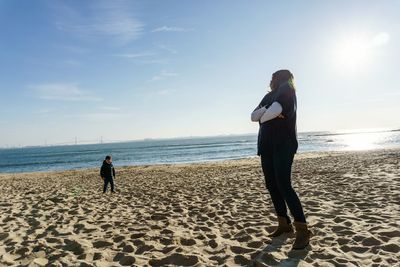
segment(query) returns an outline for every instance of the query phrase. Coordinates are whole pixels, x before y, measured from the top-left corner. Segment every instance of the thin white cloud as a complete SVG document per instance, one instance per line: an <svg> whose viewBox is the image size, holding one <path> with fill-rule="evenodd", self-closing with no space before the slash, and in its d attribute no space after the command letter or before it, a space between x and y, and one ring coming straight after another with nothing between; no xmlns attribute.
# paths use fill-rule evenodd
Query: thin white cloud
<svg viewBox="0 0 400 267"><path fill-rule="evenodd" d="M125 44L137 39L142 33L144 24L133 16L133 11L132 2L130 1L118 0L120 1L106 1L84 2L89 4L88 8L84 14L80 13L75 9L70 6L64 5L65 6L58 5L58 10L61 10L61 14L56 24L58 29L75 35L87 38L103 38L107 40L112 40L120 44Z"/></svg>
<svg viewBox="0 0 400 267"><path fill-rule="evenodd" d="M133 53L117 54L114 56L118 57L132 59L143 58L151 56L152 56L156 55L153 53L147 52L149 53Z"/></svg>
<svg viewBox="0 0 400 267"><path fill-rule="evenodd" d="M155 59L144 59L139 61L140 63L147 64L167 64L169 63L169 59L165 58L157 58Z"/></svg>
<svg viewBox="0 0 400 267"><path fill-rule="evenodd" d="M95 96L89 92L81 89L77 85L73 84L55 83L45 83L47 84L42 84L30 86L31 89L36 93L38 98L45 100L70 101L101 101L102 98Z"/></svg>
<svg viewBox="0 0 400 267"><path fill-rule="evenodd" d="M161 44L160 45L156 45L161 49L164 50L172 54L176 54L179 52L175 49L173 49L165 45Z"/></svg>
<svg viewBox="0 0 400 267"><path fill-rule="evenodd" d="M175 77L179 76L179 73L173 72L171 72L163 70L164 71L162 71L158 74L152 77L151 80L151 81L155 81L162 80L169 77Z"/></svg>
<svg viewBox="0 0 400 267"><path fill-rule="evenodd" d="M109 120L113 120L131 118L135 116L135 114L133 113L112 112L93 112L91 113L84 113L68 115L66 117L82 119L83 120L94 122L103 122Z"/></svg>
<svg viewBox="0 0 400 267"><path fill-rule="evenodd" d="M163 26L156 28L151 31L154 32L186 32L193 31L193 29L189 28L185 28L173 26Z"/></svg>
<svg viewBox="0 0 400 267"><path fill-rule="evenodd" d="M112 55L114 56L122 59L131 60L137 63L144 64L166 64L170 61L166 58L160 58L156 53L152 52L145 52L141 53L125 53Z"/></svg>

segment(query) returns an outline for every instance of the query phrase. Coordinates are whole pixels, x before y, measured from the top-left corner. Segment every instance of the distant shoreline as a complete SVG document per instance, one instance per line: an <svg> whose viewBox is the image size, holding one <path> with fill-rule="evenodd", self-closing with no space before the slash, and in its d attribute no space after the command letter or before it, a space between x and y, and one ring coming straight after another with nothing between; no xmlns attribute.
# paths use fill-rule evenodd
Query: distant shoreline
<svg viewBox="0 0 400 267"><path fill-rule="evenodd" d="M73 146L77 146L109 144L127 143L136 142L157 141L180 140L200 139L207 138L231 137L248 136L253 136L257 135L257 132L253 133L233 134L226 134L203 136L187 136L179 137L157 138L146 138L127 140L119 140L99 142L75 143L73 142L57 143L45 145L35 145L13 146L7 147L1 146L0 150L14 149L35 148L56 147ZM299 135L327 136L348 135L362 133L396 132L400 132L400 128L394 127L395 128L375 129L360 129L345 131L347 130L331 131L312 131L298 132Z"/></svg>
<svg viewBox="0 0 400 267"><path fill-rule="evenodd" d="M112 155L116 166L130 166L153 165L206 162L213 161L220 161L232 159L250 158L257 155L257 134L250 135L237 135L210 137L178 139L154 140L119 143L61 146L55 146L0 150L0 156L2 160L0 164L0 173L36 172L92 168L98 166L103 160L106 155ZM345 134L330 133L331 135L324 135L320 132L298 134L299 146L298 153L311 152L355 151L364 150L388 149L400 147L400 131L388 131L384 132Z"/></svg>
<svg viewBox="0 0 400 267"><path fill-rule="evenodd" d="M161 166L173 167L188 166L209 165L221 164L226 163L249 160L250 161L258 159L258 155L253 156L234 158L230 159L210 160L188 162L170 163L141 164L123 165L119 165L119 166L114 163L114 165L117 171L138 167L142 167L146 168L154 166L162 167ZM343 156L351 154L363 154L372 153L391 152L395 152L400 151L400 145L399 147L365 150L325 151L299 152L295 155L295 159L314 158L330 156ZM61 174L65 173L74 172L98 171L99 167L84 167L82 168L69 169L61 170L49 170L29 172L0 172L0 177L5 176L11 175L36 174Z"/></svg>

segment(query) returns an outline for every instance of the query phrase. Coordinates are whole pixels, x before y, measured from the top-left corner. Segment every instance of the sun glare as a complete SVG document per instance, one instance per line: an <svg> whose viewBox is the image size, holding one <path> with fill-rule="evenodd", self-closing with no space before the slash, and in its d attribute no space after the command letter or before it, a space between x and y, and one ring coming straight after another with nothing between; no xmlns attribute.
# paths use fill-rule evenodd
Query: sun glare
<svg viewBox="0 0 400 267"><path fill-rule="evenodd" d="M375 50L379 47L383 46L388 42L390 38L389 34L385 32L382 32L373 36L361 35L352 35L348 36L337 42L333 46L333 53L332 57L336 67L343 70L348 71L352 71L359 70L367 66L372 59L374 55Z"/></svg>
<svg viewBox="0 0 400 267"><path fill-rule="evenodd" d="M336 61L341 65L353 69L357 67L362 64L366 63L369 55L369 51L368 46L365 40L359 39L354 39L352 40L348 40L338 45L336 52Z"/></svg>
<svg viewBox="0 0 400 267"><path fill-rule="evenodd" d="M378 143L382 138L382 133L358 133L354 134L348 134L343 136L343 141L346 147L345 150L365 150L374 149L378 147Z"/></svg>

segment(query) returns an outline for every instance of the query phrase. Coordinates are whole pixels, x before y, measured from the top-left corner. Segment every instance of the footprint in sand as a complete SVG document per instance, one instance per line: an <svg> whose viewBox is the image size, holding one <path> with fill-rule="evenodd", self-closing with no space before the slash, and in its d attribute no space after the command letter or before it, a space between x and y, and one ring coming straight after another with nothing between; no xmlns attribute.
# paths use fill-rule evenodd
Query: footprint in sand
<svg viewBox="0 0 400 267"><path fill-rule="evenodd" d="M180 240L180 244L182 244L184 246L192 246L196 244L196 241L193 239L189 239L181 238Z"/></svg>
<svg viewBox="0 0 400 267"><path fill-rule="evenodd" d="M144 253L148 251L150 251L154 249L154 246L152 245L148 245L144 244L144 245L139 246L136 251L135 254L139 255Z"/></svg>
<svg viewBox="0 0 400 267"><path fill-rule="evenodd" d="M113 261L117 261L118 262L123 266L130 266L134 264L136 260L135 259L133 256L128 255L124 253L119 252L119 253L115 254L117 255L113 258Z"/></svg>
<svg viewBox="0 0 400 267"><path fill-rule="evenodd" d="M124 252L129 253L134 252L134 247L131 245L125 245L122 250Z"/></svg>
<svg viewBox="0 0 400 267"><path fill-rule="evenodd" d="M113 245L113 243L103 240L99 240L94 242L93 243L93 247L97 248L101 248L108 247Z"/></svg>
<svg viewBox="0 0 400 267"><path fill-rule="evenodd" d="M187 266L191 266L196 265L199 261L197 256L180 254L181 253L175 253L171 255L161 259L153 259L149 261L149 262L151 266L163 266L170 265Z"/></svg>
<svg viewBox="0 0 400 267"><path fill-rule="evenodd" d="M77 241L65 239L64 241L65 245L63 247L64 250L70 251L74 254L76 255L80 255L80 254L84 253L84 248L83 250L82 245L77 242Z"/></svg>
<svg viewBox="0 0 400 267"><path fill-rule="evenodd" d="M249 259L246 257L242 255L236 255L234 258L234 262L239 265L242 266L246 266L250 263L250 259Z"/></svg>

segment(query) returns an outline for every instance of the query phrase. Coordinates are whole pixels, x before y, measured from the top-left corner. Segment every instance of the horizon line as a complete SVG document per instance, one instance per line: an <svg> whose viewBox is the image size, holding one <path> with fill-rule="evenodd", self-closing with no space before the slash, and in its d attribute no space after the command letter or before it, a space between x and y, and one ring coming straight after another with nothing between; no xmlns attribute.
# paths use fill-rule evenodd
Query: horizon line
<svg viewBox="0 0 400 267"><path fill-rule="evenodd" d="M147 141L158 141L180 139L192 139L205 138L233 136L242 136L257 135L257 132L253 133L240 133L209 135L194 135L188 136L166 137L144 138L133 139L117 140L111 140L103 141L103 137L99 140L93 141L84 141L80 144L75 136L75 141L59 143L32 145L23 145L17 146L18 145L11 146L13 145L0 146L0 149L9 149L28 148L55 147L68 146L91 145L103 144L122 143L134 142ZM394 127L390 128L364 128L354 129L330 130L310 131L306 131L298 132L298 134L317 133L321 133L320 137L321 136L332 135L337 135L363 133L393 132L400 131L400 127ZM329 134L321 134L323 133L331 133Z"/></svg>

